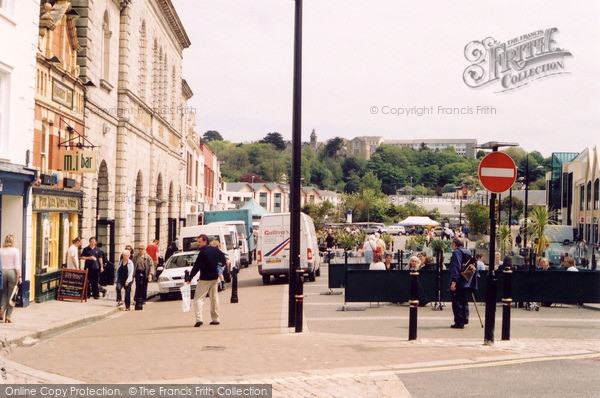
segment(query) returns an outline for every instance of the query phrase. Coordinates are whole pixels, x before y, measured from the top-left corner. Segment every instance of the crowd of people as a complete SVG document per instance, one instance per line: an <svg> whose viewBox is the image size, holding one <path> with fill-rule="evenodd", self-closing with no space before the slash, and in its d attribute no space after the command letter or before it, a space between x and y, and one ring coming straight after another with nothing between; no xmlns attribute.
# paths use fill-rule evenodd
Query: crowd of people
<svg viewBox="0 0 600 398"><path fill-rule="evenodd" d="M120 256L119 260L116 266L116 305L127 311L130 311L132 286L135 282L134 302L145 304L147 297L147 284L156 277L156 270L159 263L159 240L155 239L149 245L139 245L136 252L131 245L126 245ZM81 238L76 237L67 251L66 268L81 270L80 260L85 262L83 268L88 274L88 296L98 300L100 295L106 296L107 289L101 286L101 276L105 274L105 269L108 265L107 255L99 248L95 237L89 238L87 246L78 255L82 242ZM111 280L106 284L112 284L115 280ZM108 275L113 276L111 271Z"/></svg>

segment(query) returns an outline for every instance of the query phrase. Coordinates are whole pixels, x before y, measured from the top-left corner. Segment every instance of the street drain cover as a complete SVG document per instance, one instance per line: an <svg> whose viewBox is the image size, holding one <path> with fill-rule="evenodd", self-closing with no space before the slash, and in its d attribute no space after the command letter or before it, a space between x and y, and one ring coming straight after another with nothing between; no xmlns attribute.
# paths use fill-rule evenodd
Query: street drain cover
<svg viewBox="0 0 600 398"><path fill-rule="evenodd" d="M204 346L202 349L202 351L221 351L225 350L225 347L223 346Z"/></svg>

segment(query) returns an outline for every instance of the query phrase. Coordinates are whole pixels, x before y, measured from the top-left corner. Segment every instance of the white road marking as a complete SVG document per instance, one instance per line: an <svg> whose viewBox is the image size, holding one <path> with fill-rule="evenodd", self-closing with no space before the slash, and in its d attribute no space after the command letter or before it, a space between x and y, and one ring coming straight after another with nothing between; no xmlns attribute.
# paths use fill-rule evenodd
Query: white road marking
<svg viewBox="0 0 600 398"><path fill-rule="evenodd" d="M341 316L339 317L313 317L305 318L309 321L346 321L369 320L408 320L409 316L366 316L362 317L358 316L349 317ZM580 323L600 323L600 319L587 319L565 318L517 318L511 317L511 322L557 322ZM419 317L419 321L434 320L446 320L451 319L451 314L446 317L441 317L425 316ZM335 305L339 305L339 303Z"/></svg>

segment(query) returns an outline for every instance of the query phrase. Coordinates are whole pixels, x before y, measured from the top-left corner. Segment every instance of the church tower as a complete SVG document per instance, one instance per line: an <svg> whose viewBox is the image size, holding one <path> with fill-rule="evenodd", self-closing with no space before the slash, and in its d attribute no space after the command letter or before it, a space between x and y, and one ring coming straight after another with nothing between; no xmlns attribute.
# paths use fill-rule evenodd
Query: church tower
<svg viewBox="0 0 600 398"><path fill-rule="evenodd" d="M315 130L314 128L310 136L310 146L314 152L317 148L317 136Z"/></svg>

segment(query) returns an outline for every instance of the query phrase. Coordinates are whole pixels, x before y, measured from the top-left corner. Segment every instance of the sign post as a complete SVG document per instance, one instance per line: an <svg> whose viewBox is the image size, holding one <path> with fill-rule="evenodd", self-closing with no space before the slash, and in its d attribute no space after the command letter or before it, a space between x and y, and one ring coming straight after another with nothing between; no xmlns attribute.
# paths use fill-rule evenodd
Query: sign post
<svg viewBox="0 0 600 398"><path fill-rule="evenodd" d="M489 154L481 161L478 172L480 181L485 188L491 192L489 204L490 226L489 263L489 268L486 289L486 304L484 338L484 344L491 346L494 342L495 317L496 309L497 279L494 271L495 263L496 231L496 210L497 194L506 191L512 187L516 179L516 167L514 162L511 157L497 150L501 146L514 146L495 142L488 144L487 148L492 149L493 152Z"/></svg>

